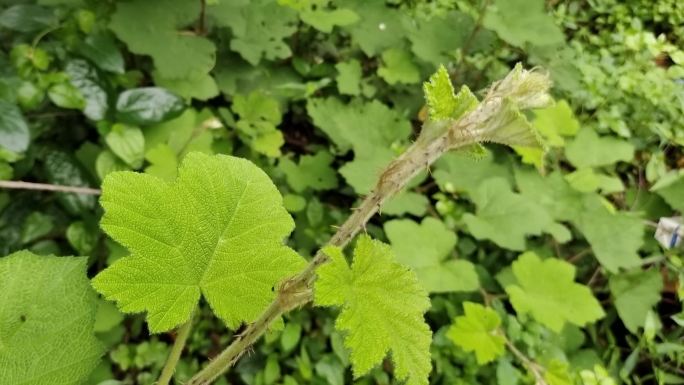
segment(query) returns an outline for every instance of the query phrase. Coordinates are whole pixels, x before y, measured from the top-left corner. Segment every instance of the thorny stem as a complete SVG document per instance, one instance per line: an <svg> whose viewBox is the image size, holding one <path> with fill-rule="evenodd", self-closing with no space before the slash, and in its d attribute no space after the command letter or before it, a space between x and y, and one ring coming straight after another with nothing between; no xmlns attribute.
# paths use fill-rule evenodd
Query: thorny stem
<svg viewBox="0 0 684 385"><path fill-rule="evenodd" d="M50 191L81 194L94 195L98 195L102 192L98 189L84 187L68 186L48 184L19 181L0 181L0 188L13 189L22 189L35 190Z"/></svg>
<svg viewBox="0 0 684 385"><path fill-rule="evenodd" d="M328 242L326 246L344 247L363 229L370 218L377 213L385 202L405 187L418 173L427 168L449 150L463 147L483 141L498 141L495 132L498 127L497 118L502 113L507 97L518 98L523 109L537 106L548 99L546 92L550 84L547 80L540 82L539 74L535 79L529 72L521 72L518 68L506 78L494 84L485 98L475 110L450 123L436 134L422 134L411 147L386 167L381 174L373 190L352 213ZM317 268L328 261L328 257L320 249L304 270L297 275L285 281L280 285L276 299L257 320L248 326L227 348L208 365L189 380L188 385L208 385L230 368L251 345L266 331L271 323L284 313L296 307L303 306L313 299L312 286ZM512 139L505 136L504 140Z"/></svg>
<svg viewBox="0 0 684 385"><path fill-rule="evenodd" d="M174 372L191 330L194 317L194 311L189 320L178 329L178 332L170 353L163 368L160 376L157 382L157 385L168 385L173 376Z"/></svg>

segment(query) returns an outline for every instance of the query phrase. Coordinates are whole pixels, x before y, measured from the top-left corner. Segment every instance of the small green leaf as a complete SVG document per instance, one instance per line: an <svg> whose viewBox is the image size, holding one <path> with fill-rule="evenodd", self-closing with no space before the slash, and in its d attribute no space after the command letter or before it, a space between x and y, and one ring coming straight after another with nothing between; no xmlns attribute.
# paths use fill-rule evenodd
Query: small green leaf
<svg viewBox="0 0 684 385"><path fill-rule="evenodd" d="M429 298L418 282L414 273L395 262L390 247L366 236L358 238L354 254L354 260L350 269L340 248L328 247L323 250L332 260L318 269L318 278L315 284L315 304L322 306L338 306L342 308L336 322L336 328L346 332L345 346L350 349L352 366L355 378L363 375L379 364L390 349L396 378L405 381L407 385L427 385L431 366L430 354L431 332L423 317L430 305Z"/></svg>
<svg viewBox="0 0 684 385"><path fill-rule="evenodd" d="M307 110L315 125L327 135L342 153L354 149L354 160L343 165L339 170L349 184L360 194L368 193L375 183L377 178L377 174L394 159L395 153L391 148L394 143L407 140L411 132L411 127L408 121L399 111L392 109L377 101L366 103L356 100L348 104L344 104L334 97L325 99L308 99Z"/></svg>
<svg viewBox="0 0 684 385"><path fill-rule="evenodd" d="M465 192L472 196L476 194L479 186L488 179L495 178L501 178L505 180L509 186L512 186L512 175L511 168L505 159L497 159L490 151L485 148L485 153L477 158L464 151L452 151L442 156L435 164L435 169L433 175L438 184L444 188L448 185L454 190L458 192Z"/></svg>
<svg viewBox="0 0 684 385"><path fill-rule="evenodd" d="M518 313L530 313L537 321L559 333L566 322L581 326L596 321L606 315L588 287L574 282L575 274L575 267L571 264L562 260L551 258L542 261L534 252L527 252L520 255L518 259L512 265L513 272L518 283L505 288L510 297L511 303Z"/></svg>
<svg viewBox="0 0 684 385"><path fill-rule="evenodd" d="M583 207L576 217L573 222L582 233L590 244L593 252L601 265L611 272L616 272L621 268L629 268L638 265L640 261L638 251L643 244L644 222L637 216L627 212L610 212L603 204L598 196L591 195L584 198Z"/></svg>
<svg viewBox="0 0 684 385"><path fill-rule="evenodd" d="M615 306L621 319L629 331L636 334L639 328L645 325L647 314L660 300L663 287L663 278L658 270L650 270L646 271L638 270L633 271L611 276L609 282L609 286L612 294L615 298Z"/></svg>
<svg viewBox="0 0 684 385"><path fill-rule="evenodd" d="M384 226L385 231L399 262L412 268L416 273L422 285L430 292L469 291L477 290L479 284L474 265L468 261L451 257L456 244L456 235L440 221L431 217L426 217L420 225L409 219L387 221Z"/></svg>
<svg viewBox="0 0 684 385"><path fill-rule="evenodd" d="M127 172L119 172L108 175L102 186L101 204L105 210L101 225L105 232L131 251L132 255L118 260L93 278L93 286L109 300L116 300L121 310L128 313L147 312L147 321L153 334L165 331L187 321L202 295L215 313L232 329L242 322L254 320L274 297L273 287L282 279L297 272L304 262L295 252L282 244L283 238L290 233L295 224L282 205L282 198L266 174L248 160L222 155L210 156L196 152L186 155L174 184L169 184L151 175Z"/></svg>
<svg viewBox="0 0 684 385"><path fill-rule="evenodd" d="M69 83L59 83L49 88L47 93L49 98L56 106L69 109L76 109L81 110L86 107L86 101L83 96L76 87Z"/></svg>
<svg viewBox="0 0 684 385"><path fill-rule="evenodd" d="M585 128L580 130L575 139L566 145L565 154L569 161L578 168L606 166L621 161L629 162L633 159L635 150L633 145L626 141L609 136L605 137L599 137L597 133L591 128Z"/></svg>
<svg viewBox="0 0 684 385"><path fill-rule="evenodd" d="M178 163L177 157L174 151L166 144L161 143L146 152L145 159L149 161L150 165L145 168L145 172L149 174L170 182L176 180Z"/></svg>
<svg viewBox="0 0 684 385"><path fill-rule="evenodd" d="M105 137L105 141L110 149L116 155L132 168L137 169L142 166L144 158L144 150L145 146L144 137L139 127L133 127L121 124L114 124L110 132Z"/></svg>
<svg viewBox="0 0 684 385"><path fill-rule="evenodd" d="M340 62L335 65L335 67L338 72L336 79L338 90L340 94L353 95L359 95L361 91L360 86L362 75L362 70L360 62L357 60L353 59L346 62Z"/></svg>
<svg viewBox="0 0 684 385"><path fill-rule="evenodd" d="M70 244L79 255L89 255L95 247L98 240L98 231L97 227L91 226L87 226L84 221L76 221L69 225L66 232L66 237Z"/></svg>
<svg viewBox="0 0 684 385"><path fill-rule="evenodd" d="M39 256L27 251L20 251L0 259L0 315L0 334L2 338L0 352L0 384L82 384L97 364L104 350L101 344L94 335L93 329L96 307L96 297L89 284L86 274L87 258Z"/></svg>
<svg viewBox="0 0 684 385"><path fill-rule="evenodd" d="M176 79L206 74L215 66L216 47L213 42L206 38L195 34L180 33L182 29L197 21L200 13L200 3L181 0L160 0L153 3L146 0L134 0L116 4L116 10L111 16L109 27L128 47L131 52L152 57L155 67L162 77ZM137 122L128 122L133 124Z"/></svg>
<svg viewBox="0 0 684 385"><path fill-rule="evenodd" d="M299 163L297 164L288 158L284 157L279 159L279 166L285 174L287 182L294 191L298 192L302 192L308 188L318 191L324 190L328 190L336 188L338 183L335 170L331 167L334 157L325 151L321 151L313 155L304 155L299 158Z"/></svg>
<svg viewBox="0 0 684 385"><path fill-rule="evenodd" d="M675 210L684 213L684 193L684 170L680 170L671 172L661 179L651 187L651 191L653 191L659 195Z"/></svg>
<svg viewBox="0 0 684 385"><path fill-rule="evenodd" d="M579 130L580 126L578 121L575 117L572 110L566 100L560 100L553 105L547 108L535 110L534 113L535 118L533 124L545 140L548 145L556 147L562 147L566 144L564 137L575 136Z"/></svg>
<svg viewBox="0 0 684 385"><path fill-rule="evenodd" d="M456 96L448 71L442 64L437 71L430 77L429 81L424 83L423 88L430 119L435 121L449 119L458 119L464 114L471 111L477 107L478 101L476 97L471 93L467 86L463 86Z"/></svg>
<svg viewBox="0 0 684 385"><path fill-rule="evenodd" d="M458 346L466 351L475 353L477 359L478 365L483 365L490 362L503 355L505 351L505 339L500 328L501 320L498 314L492 309L476 303L468 302L464 302L463 306L465 314L456 318L447 333L448 338Z"/></svg>
<svg viewBox="0 0 684 385"><path fill-rule="evenodd" d="M384 79L388 83L392 85L399 83L408 84L417 83L420 79L420 73L418 68L413 61L413 57L407 52L398 48L392 48L383 52L382 57L383 64L378 69L378 75Z"/></svg>
<svg viewBox="0 0 684 385"><path fill-rule="evenodd" d="M185 107L183 100L177 96L162 88L154 87L146 87L144 88L130 89L123 92L119 95L116 103L117 119L124 123L134 125L147 125L157 123L171 119L181 114Z"/></svg>

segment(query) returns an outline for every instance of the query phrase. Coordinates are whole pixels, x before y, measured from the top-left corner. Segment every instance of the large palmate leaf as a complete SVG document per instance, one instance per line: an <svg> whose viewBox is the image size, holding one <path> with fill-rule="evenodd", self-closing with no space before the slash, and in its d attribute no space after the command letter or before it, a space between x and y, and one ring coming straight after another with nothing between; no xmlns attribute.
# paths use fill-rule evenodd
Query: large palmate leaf
<svg viewBox="0 0 684 385"><path fill-rule="evenodd" d="M472 198L477 206L476 214L465 214L463 218L473 236L479 239L489 239L502 247L514 250L521 250L525 248L526 237L532 235L540 235L543 231L552 235L557 241L562 242L569 240L571 236L568 229L553 220L547 211L536 202L522 195L511 191L506 181L502 178L491 178L482 183L475 191Z"/></svg>
<svg viewBox="0 0 684 385"><path fill-rule="evenodd" d="M447 336L457 345L467 351L474 351L478 364L485 364L504 354L505 348L505 339L500 328L501 320L498 314L492 309L476 303L468 302L464 302L463 305L465 314L456 318L448 331Z"/></svg>
<svg viewBox="0 0 684 385"><path fill-rule="evenodd" d="M479 286L478 278L473 264L466 260L449 258L456 244L456 235L440 221L431 217L426 217L420 224L408 219L388 221L384 224L385 231L399 262L412 268L416 273L422 285L430 292L467 291L476 290Z"/></svg>
<svg viewBox="0 0 684 385"><path fill-rule="evenodd" d="M355 377L365 374L380 363L390 349L395 368L395 377L405 379L407 385L427 385L431 368L430 355L431 331L422 316L431 305L427 294L420 285L414 273L394 261L390 246L363 236L358 239L351 269L339 248L331 247L323 249L332 260L318 269L319 276L315 286L315 304L323 306L341 306L342 310L336 321L336 328L346 331L345 344L351 351L351 360Z"/></svg>
<svg viewBox="0 0 684 385"><path fill-rule="evenodd" d="M530 313L538 321L558 333L566 322L581 326L599 319L605 315L601 306L588 287L574 282L575 272L575 267L571 264L562 260L551 258L542 261L534 252L525 252L512 265L513 272L517 281L516 285L510 285L505 288L516 311L520 313Z"/></svg>
<svg viewBox="0 0 684 385"><path fill-rule="evenodd" d="M223 155L211 156L194 152L187 155L179 170L177 179L173 185L150 175L127 172L112 172L104 181L101 203L105 210L101 225L110 236L130 250L131 256L120 259L93 279L93 286L108 299L116 301L123 312L148 312L147 319L152 332L166 331L188 320L202 294L216 314L231 327L252 319L273 299L272 287L285 277L294 273L303 265L303 259L281 242L295 226L283 206L280 194L264 172L247 160Z"/></svg>
<svg viewBox="0 0 684 385"><path fill-rule="evenodd" d="M27 251L21 251L0 259L0 334L0 384L77 384L84 381L97 364L104 349L93 333L96 308L96 297L89 285L86 274L87 258L39 256Z"/></svg>

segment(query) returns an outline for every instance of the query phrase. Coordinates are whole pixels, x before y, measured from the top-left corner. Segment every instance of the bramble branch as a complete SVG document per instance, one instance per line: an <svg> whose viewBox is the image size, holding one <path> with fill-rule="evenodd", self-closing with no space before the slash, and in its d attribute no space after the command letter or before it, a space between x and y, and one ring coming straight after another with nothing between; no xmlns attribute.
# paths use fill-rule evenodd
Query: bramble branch
<svg viewBox="0 0 684 385"><path fill-rule="evenodd" d="M385 202L405 187L418 173L427 168L446 152L478 143L491 141L508 145L528 145L537 139L532 133L517 129L516 120L520 109L543 107L552 101L548 91L551 84L547 75L534 70L527 71L518 66L502 80L493 84L483 101L472 111L455 120L436 122L426 122L420 135L410 148L387 166L380 175L375 187L332 237L326 246L344 247L363 229L370 218L377 213ZM189 380L188 385L208 385L229 369L239 358L268 328L271 323L284 313L295 307L304 305L313 299L312 286L317 268L329 259L320 249L304 270L297 275L285 281L280 287L276 299L255 322L249 325L241 335L216 358Z"/></svg>

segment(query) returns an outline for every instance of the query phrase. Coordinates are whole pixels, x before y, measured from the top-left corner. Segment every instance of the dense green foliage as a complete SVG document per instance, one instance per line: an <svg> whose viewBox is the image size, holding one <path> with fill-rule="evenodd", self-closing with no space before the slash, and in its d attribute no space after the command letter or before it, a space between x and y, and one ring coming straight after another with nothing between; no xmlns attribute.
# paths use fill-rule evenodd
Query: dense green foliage
<svg viewBox="0 0 684 385"><path fill-rule="evenodd" d="M508 134L520 140L513 149L492 143L447 154L388 203L366 227L367 233L391 246L360 236L349 264L340 250L328 249L333 262L321 268L315 303L333 308L307 307L290 312L219 383L259 385L423 383L429 359L423 354L432 330L429 384L675 384L684 382L683 260L680 251L661 249L649 224L684 209L684 4L675 0L482 0L156 0L111 1L0 1L0 178L104 189L100 200L93 195L0 189L0 256L0 281L0 362L41 384L41 371L81 356L83 367L63 372L65 384L85 377L102 347L92 337L91 327L106 351L85 384L152 384L157 380L175 335L165 332L186 321L199 301L195 324L176 372L178 384L186 380L241 332L240 322L253 320L274 296L272 286L295 272L324 244L364 195L369 193L383 168L413 142L423 121L458 117L474 108L489 84L505 75L517 62L549 69L556 104L524 114L514 110L502 117ZM87 270L95 288L113 302L94 298L83 274L85 260L33 255L88 256ZM40 361L16 344L39 338ZM0 369L0 382L17 382L21 375ZM239 234L240 242L227 243L222 227ZM61 360L45 361L49 349L60 349ZM76 320L85 326L75 330L61 327ZM427 138L444 127L428 124ZM517 136L528 132L528 118L538 136ZM545 149L528 146L540 139Z"/></svg>

